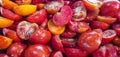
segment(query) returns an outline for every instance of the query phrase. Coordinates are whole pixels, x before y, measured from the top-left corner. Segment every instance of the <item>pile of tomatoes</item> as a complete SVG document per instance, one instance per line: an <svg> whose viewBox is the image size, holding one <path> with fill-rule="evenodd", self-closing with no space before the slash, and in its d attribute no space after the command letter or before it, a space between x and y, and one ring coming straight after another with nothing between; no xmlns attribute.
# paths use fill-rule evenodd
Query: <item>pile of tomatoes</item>
<svg viewBox="0 0 120 57"><path fill-rule="evenodd" d="M118 0L0 0L0 57L120 57L120 1Z"/></svg>

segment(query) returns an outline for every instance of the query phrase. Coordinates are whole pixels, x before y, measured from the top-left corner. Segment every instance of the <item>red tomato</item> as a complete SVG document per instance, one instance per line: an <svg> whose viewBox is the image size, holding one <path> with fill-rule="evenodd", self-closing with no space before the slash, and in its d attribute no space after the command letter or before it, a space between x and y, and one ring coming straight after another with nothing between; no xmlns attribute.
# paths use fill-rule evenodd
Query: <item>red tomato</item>
<svg viewBox="0 0 120 57"><path fill-rule="evenodd" d="M113 23L113 28L117 33L119 37L120 35L120 24L118 23L114 24Z"/></svg>
<svg viewBox="0 0 120 57"><path fill-rule="evenodd" d="M99 29L106 30L111 26L109 24L99 21L92 21L91 24L91 28L95 29Z"/></svg>
<svg viewBox="0 0 120 57"><path fill-rule="evenodd" d="M31 4L32 0L15 0L16 3L20 5L23 4Z"/></svg>
<svg viewBox="0 0 120 57"><path fill-rule="evenodd" d="M35 23L40 24L44 21L46 21L44 20L48 17L47 16L46 17L47 13L45 9L40 9L42 10L38 11L31 15L26 18L29 22L31 22Z"/></svg>
<svg viewBox="0 0 120 57"><path fill-rule="evenodd" d="M73 14L73 18L71 18L75 21L81 21L85 19L87 14L87 12L86 8L83 3L82 1L76 1L72 6Z"/></svg>
<svg viewBox="0 0 120 57"><path fill-rule="evenodd" d="M21 42L22 41L18 36L16 32L16 31L6 28L3 28L3 34L8 37L12 39L14 42Z"/></svg>
<svg viewBox="0 0 120 57"><path fill-rule="evenodd" d="M31 45L25 50L24 57L49 57L50 53L50 52L47 46L40 44L34 44L36 45Z"/></svg>
<svg viewBox="0 0 120 57"><path fill-rule="evenodd" d="M93 53L93 57L118 57L117 54L117 52L115 48L112 44L109 44L102 46L97 50Z"/></svg>
<svg viewBox="0 0 120 57"><path fill-rule="evenodd" d="M28 40L31 35L37 30L38 30L38 25L36 23L32 23L25 21L21 21L17 26L17 33L20 38L24 40Z"/></svg>
<svg viewBox="0 0 120 57"><path fill-rule="evenodd" d="M53 52L50 57L63 57L62 52L58 51L54 52Z"/></svg>
<svg viewBox="0 0 120 57"><path fill-rule="evenodd" d="M100 14L104 16L114 16L119 12L120 4L118 1L115 1L112 0L104 2L102 6L100 8Z"/></svg>
<svg viewBox="0 0 120 57"><path fill-rule="evenodd" d="M34 4L38 4L44 2L46 0L33 0L32 3Z"/></svg>
<svg viewBox="0 0 120 57"><path fill-rule="evenodd" d="M120 46L120 37L116 36L112 41L112 43L118 46Z"/></svg>
<svg viewBox="0 0 120 57"><path fill-rule="evenodd" d="M10 57L6 54L0 54L0 57Z"/></svg>
<svg viewBox="0 0 120 57"><path fill-rule="evenodd" d="M102 35L102 43L108 43L115 38L116 34L117 33L113 30L105 30Z"/></svg>
<svg viewBox="0 0 120 57"><path fill-rule="evenodd" d="M13 43L7 50L7 54L12 57L16 56L17 57L23 57L23 53L26 47L27 46L19 42L15 42L17 43Z"/></svg>
<svg viewBox="0 0 120 57"><path fill-rule="evenodd" d="M91 53L98 49L101 43L101 37L100 33L94 31L90 31L88 32L82 33L80 36L78 40L78 44L79 48L83 50L89 52L87 53Z"/></svg>
<svg viewBox="0 0 120 57"><path fill-rule="evenodd" d="M64 6L61 8L61 12L57 12L56 15L55 13L52 20L54 24L60 26L64 26L71 20L72 16L72 8L71 10L70 6L66 6L68 5Z"/></svg>
<svg viewBox="0 0 120 57"><path fill-rule="evenodd" d="M64 52L64 49L59 35L53 35L51 42L52 46L54 49L59 51Z"/></svg>
<svg viewBox="0 0 120 57"><path fill-rule="evenodd" d="M41 28L37 30L30 36L29 41L33 43L40 44L47 44L51 38L51 33L48 31L42 28Z"/></svg>

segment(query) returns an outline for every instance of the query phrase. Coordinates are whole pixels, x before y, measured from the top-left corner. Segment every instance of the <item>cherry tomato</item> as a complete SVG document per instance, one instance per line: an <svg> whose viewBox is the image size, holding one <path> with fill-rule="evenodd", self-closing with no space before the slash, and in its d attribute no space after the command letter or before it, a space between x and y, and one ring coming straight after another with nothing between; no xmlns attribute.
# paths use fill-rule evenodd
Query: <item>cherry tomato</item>
<svg viewBox="0 0 120 57"><path fill-rule="evenodd" d="M16 31L6 28L3 28L3 34L11 39L15 42L21 42L22 41L18 36L16 32Z"/></svg>
<svg viewBox="0 0 120 57"><path fill-rule="evenodd" d="M115 48L112 44L109 44L102 46L97 50L93 53L93 57L118 57L117 54L117 52Z"/></svg>
<svg viewBox="0 0 120 57"><path fill-rule="evenodd" d="M114 24L113 23L113 28L117 33L119 37L120 35L120 24L118 23Z"/></svg>
<svg viewBox="0 0 120 57"><path fill-rule="evenodd" d="M101 43L101 38L102 40L100 33L94 31L90 31L88 32L82 33L79 38L78 40L78 44L79 48L83 50L89 52L87 53L91 53L98 49Z"/></svg>
<svg viewBox="0 0 120 57"><path fill-rule="evenodd" d="M64 49L59 35L53 35L51 42L52 46L54 49L59 51L64 52Z"/></svg>
<svg viewBox="0 0 120 57"><path fill-rule="evenodd" d="M34 44L36 45L31 45L25 50L24 57L49 57L50 53L50 52L47 46L40 44Z"/></svg>
<svg viewBox="0 0 120 57"><path fill-rule="evenodd" d="M0 35L0 50L2 50L8 48L12 43L12 39L9 38L4 36Z"/></svg>
<svg viewBox="0 0 120 57"><path fill-rule="evenodd" d="M91 27L94 29L98 29L107 30L108 29L110 25L106 23L99 21L92 21L91 23Z"/></svg>
<svg viewBox="0 0 120 57"><path fill-rule="evenodd" d="M83 3L82 1L76 1L72 6L73 14L73 18L71 18L75 21L81 21L85 19L87 14L87 12L86 8Z"/></svg>
<svg viewBox="0 0 120 57"><path fill-rule="evenodd" d="M48 31L42 28L41 28L37 30L30 36L29 41L33 43L40 44L47 44L51 38L51 33Z"/></svg>
<svg viewBox="0 0 120 57"><path fill-rule="evenodd" d="M15 0L16 3L20 5L23 4L31 4L32 0Z"/></svg>
<svg viewBox="0 0 120 57"><path fill-rule="evenodd" d="M64 6L61 8L61 12L57 12L56 15L55 13L52 20L54 24L60 26L64 26L71 20L72 16L72 8L71 10L70 6L66 6L68 5Z"/></svg>
<svg viewBox="0 0 120 57"><path fill-rule="evenodd" d="M1 15L5 17L6 18L16 21L17 21L21 20L22 16L18 15L7 9L1 7Z"/></svg>
<svg viewBox="0 0 120 57"><path fill-rule="evenodd" d="M113 30L106 30L103 32L102 39L102 43L108 43L115 38L116 34L117 33Z"/></svg>
<svg viewBox="0 0 120 57"><path fill-rule="evenodd" d="M0 57L10 57L6 54L0 54Z"/></svg>
<svg viewBox="0 0 120 57"><path fill-rule="evenodd" d="M47 16L46 17L47 13L45 9L41 9L43 10L37 11L33 14L27 17L26 19L30 22L31 22L35 23L40 24L44 21L46 21L44 20L48 17Z"/></svg>
<svg viewBox="0 0 120 57"><path fill-rule="evenodd" d="M62 52L58 51L54 52L51 54L51 57L63 57Z"/></svg>
<svg viewBox="0 0 120 57"><path fill-rule="evenodd" d="M120 37L118 36L116 36L112 41L112 43L118 46L120 46Z"/></svg>
<svg viewBox="0 0 120 57"><path fill-rule="evenodd" d="M51 20L49 20L47 26L48 24L48 28L50 31L51 32L54 34L62 34L64 32L65 28L65 26L58 26L54 24L53 23Z"/></svg>
<svg viewBox="0 0 120 57"><path fill-rule="evenodd" d="M0 28L3 28L8 27L12 25L14 21L11 20L0 16Z"/></svg>
<svg viewBox="0 0 120 57"><path fill-rule="evenodd" d="M27 46L19 42L15 42L17 43L13 43L7 50L7 54L12 57L16 56L17 57L23 57L23 55L22 55L26 47Z"/></svg>
<svg viewBox="0 0 120 57"><path fill-rule="evenodd" d="M13 11L17 14L23 16L27 16L32 14L36 11L37 7L38 6L32 5L20 5L18 6L14 6Z"/></svg>
<svg viewBox="0 0 120 57"><path fill-rule="evenodd" d="M104 16L114 16L119 12L120 4L118 1L116 1L110 0L112 1L107 1L103 3L103 4L100 8L100 14Z"/></svg>
<svg viewBox="0 0 120 57"><path fill-rule="evenodd" d="M32 23L25 21L21 21L17 26L17 34L20 38L24 40L28 40L31 35L37 30L38 30L38 25L36 23Z"/></svg>

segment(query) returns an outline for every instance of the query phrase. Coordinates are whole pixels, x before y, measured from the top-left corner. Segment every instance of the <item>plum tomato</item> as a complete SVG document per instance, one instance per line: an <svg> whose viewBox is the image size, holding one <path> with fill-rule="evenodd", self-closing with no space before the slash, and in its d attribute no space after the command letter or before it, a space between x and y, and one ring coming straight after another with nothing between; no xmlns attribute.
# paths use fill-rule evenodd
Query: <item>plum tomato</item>
<svg viewBox="0 0 120 57"><path fill-rule="evenodd" d="M2 50L8 48L12 43L12 39L9 38L4 36L0 35L0 50Z"/></svg>
<svg viewBox="0 0 120 57"><path fill-rule="evenodd" d="M63 57L63 56L62 52L58 51L54 52L53 51L50 57Z"/></svg>
<svg viewBox="0 0 120 57"><path fill-rule="evenodd" d="M18 4L16 4L16 3L9 0L2 0L2 5L1 3L2 7L3 7L7 9L8 9L12 10L14 6L18 6Z"/></svg>
<svg viewBox="0 0 120 57"><path fill-rule="evenodd" d="M90 27L94 29L98 29L107 30L110 26L110 25L104 22L98 21L92 21L90 25L92 26Z"/></svg>
<svg viewBox="0 0 120 57"><path fill-rule="evenodd" d="M64 3L63 3L59 1L50 1L52 2L48 2L47 5L46 3L44 8L47 10L48 13L53 14L57 12L63 7Z"/></svg>
<svg viewBox="0 0 120 57"><path fill-rule="evenodd" d="M93 53L93 57L118 57L117 54L117 52L115 48L112 44L107 44L103 46L102 46L97 50Z"/></svg>
<svg viewBox="0 0 120 57"><path fill-rule="evenodd" d="M116 22L117 18L105 16L97 16L97 18L96 18L98 21L105 22L105 23L112 24Z"/></svg>
<svg viewBox="0 0 120 57"><path fill-rule="evenodd" d="M31 15L26 18L29 22L31 22L35 23L40 24L44 21L46 21L44 20L48 17L47 16L46 17L47 13L45 9L41 9L40 11L37 11Z"/></svg>
<svg viewBox="0 0 120 57"><path fill-rule="evenodd" d="M20 5L23 4L31 4L32 0L15 0L16 3Z"/></svg>
<svg viewBox="0 0 120 57"><path fill-rule="evenodd" d="M14 6L13 11L17 14L23 16L27 16L32 14L36 11L37 7L36 5L20 5L18 6Z"/></svg>
<svg viewBox="0 0 120 57"><path fill-rule="evenodd" d="M47 26L48 24L48 29L49 29L51 33L56 34L62 34L64 32L65 28L65 26L58 26L54 24L51 20L49 20Z"/></svg>
<svg viewBox="0 0 120 57"><path fill-rule="evenodd" d="M51 38L51 43L53 48L58 51L64 52L64 50L61 39L60 40L60 35L53 35L52 40Z"/></svg>
<svg viewBox="0 0 120 57"><path fill-rule="evenodd" d="M28 40L31 35L37 30L38 30L39 27L38 26L36 23L31 23L26 21L22 21L17 25L17 29L15 30L17 30L17 34L20 38L24 40Z"/></svg>
<svg viewBox="0 0 120 57"><path fill-rule="evenodd" d="M23 44L19 42L15 42L17 43L13 43L7 50L7 54L11 57L15 57L13 56L18 57L23 57L23 53L26 48L26 45Z"/></svg>
<svg viewBox="0 0 120 57"><path fill-rule="evenodd" d="M102 6L100 8L100 14L104 16L114 16L119 12L120 4L118 1L111 0L109 1L103 2Z"/></svg>
<svg viewBox="0 0 120 57"><path fill-rule="evenodd" d="M102 42L103 44L108 43L114 39L117 34L114 30L110 29L109 30L105 30L103 33L102 38Z"/></svg>
<svg viewBox="0 0 120 57"><path fill-rule="evenodd" d="M77 21L81 21L85 19L87 14L87 12L86 8L83 3L82 1L76 1L72 6L73 13L73 17L72 20Z"/></svg>
<svg viewBox="0 0 120 57"><path fill-rule="evenodd" d="M31 45L25 50L24 57L49 57L50 56L50 52L47 46L46 45L38 44L33 44L35 45Z"/></svg>
<svg viewBox="0 0 120 57"><path fill-rule="evenodd" d="M118 36L116 36L112 41L112 43L118 46L120 46L120 37Z"/></svg>
<svg viewBox="0 0 120 57"><path fill-rule="evenodd" d="M82 22L70 21L68 24L69 29L72 31L81 33L86 31L90 28L89 27L88 23L84 22L80 21Z"/></svg>
<svg viewBox="0 0 120 57"><path fill-rule="evenodd" d="M0 28L3 28L11 26L14 22L14 21L0 16Z"/></svg>
<svg viewBox="0 0 120 57"><path fill-rule="evenodd" d="M41 28L37 30L32 34L31 35L29 39L30 42L38 44L47 44L51 38L51 36L52 36L50 32L42 28Z"/></svg>
<svg viewBox="0 0 120 57"><path fill-rule="evenodd" d="M99 33L95 31L87 31L89 32L85 32L80 35L78 39L78 44L79 48L83 50L89 52L87 53L91 53L98 49L101 43L101 41L102 37L101 37L100 33Z"/></svg>
<svg viewBox="0 0 120 57"><path fill-rule="evenodd" d="M72 8L71 10L70 6L66 5L67 6L63 6L61 9L61 12L59 12L55 13L52 20L54 24L60 26L64 26L71 20L72 16Z"/></svg>
<svg viewBox="0 0 120 57"><path fill-rule="evenodd" d="M0 54L0 57L10 57L6 54Z"/></svg>
<svg viewBox="0 0 120 57"><path fill-rule="evenodd" d="M114 25L113 23L113 28L117 33L118 36L120 36L120 24L119 23L115 23Z"/></svg>
<svg viewBox="0 0 120 57"><path fill-rule="evenodd" d="M16 31L6 28L3 28L3 34L11 39L15 42L21 42L22 41L18 36L16 32Z"/></svg>
<svg viewBox="0 0 120 57"><path fill-rule="evenodd" d="M86 52L81 50L77 48L63 48L65 49L65 53L67 57L86 57L87 55L87 53Z"/></svg>
<svg viewBox="0 0 120 57"><path fill-rule="evenodd" d="M38 4L44 2L46 0L32 0L33 5L34 4Z"/></svg>
<svg viewBox="0 0 120 57"><path fill-rule="evenodd" d="M11 19L9 20L20 21L22 17L23 16L18 15L7 9L1 7L1 15L5 17L6 18Z"/></svg>

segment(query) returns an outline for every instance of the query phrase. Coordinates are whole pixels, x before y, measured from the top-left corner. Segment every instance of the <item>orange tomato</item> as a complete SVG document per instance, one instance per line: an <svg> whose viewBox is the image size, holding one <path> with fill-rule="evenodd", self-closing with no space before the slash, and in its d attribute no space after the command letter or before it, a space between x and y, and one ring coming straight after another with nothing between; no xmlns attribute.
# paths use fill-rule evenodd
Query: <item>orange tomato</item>
<svg viewBox="0 0 120 57"><path fill-rule="evenodd" d="M12 10L10 9L13 9L14 6L19 6L17 4L9 0L2 0L2 7Z"/></svg>
<svg viewBox="0 0 120 57"><path fill-rule="evenodd" d="M15 22L11 20L0 16L0 28L3 28L11 26L11 25Z"/></svg>
<svg viewBox="0 0 120 57"><path fill-rule="evenodd" d="M13 40L9 38L4 36L0 35L0 50L6 49L7 48L11 45L12 41Z"/></svg>
<svg viewBox="0 0 120 57"><path fill-rule="evenodd" d="M36 11L37 7L38 6L32 5L18 5L20 6L15 6L13 9L14 12L19 15L23 16L27 16L32 14Z"/></svg>
<svg viewBox="0 0 120 57"><path fill-rule="evenodd" d="M48 24L48 29L54 34L62 34L64 32L65 28L65 26L58 26L54 25L52 21L50 20L49 19L47 26Z"/></svg>

